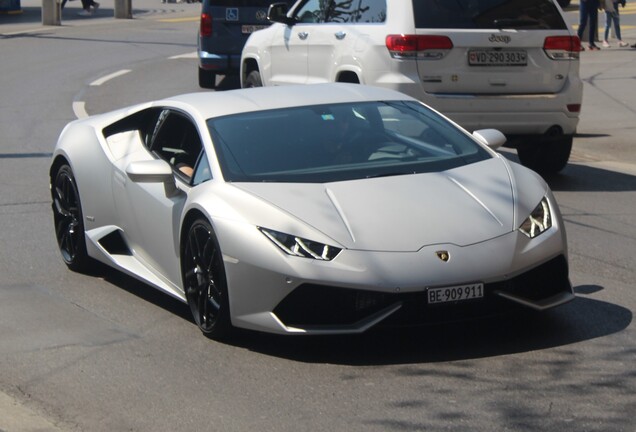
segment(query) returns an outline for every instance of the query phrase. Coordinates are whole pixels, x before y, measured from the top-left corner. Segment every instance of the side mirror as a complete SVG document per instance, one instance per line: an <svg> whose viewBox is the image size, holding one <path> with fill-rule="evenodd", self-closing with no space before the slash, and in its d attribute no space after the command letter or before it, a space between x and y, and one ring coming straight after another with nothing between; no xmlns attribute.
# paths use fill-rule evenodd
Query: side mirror
<svg viewBox="0 0 636 432"><path fill-rule="evenodd" d="M164 183L170 181L174 181L174 177L171 166L166 161L159 159L154 160L131 162L126 168L126 172L129 178L134 182L157 183Z"/></svg>
<svg viewBox="0 0 636 432"><path fill-rule="evenodd" d="M482 130L477 130L472 133L473 137L490 148L495 150L505 144L506 140L507 140L504 134L498 130L494 129L480 129Z"/></svg>
<svg viewBox="0 0 636 432"><path fill-rule="evenodd" d="M140 183L163 183L166 197L172 197L180 193L176 183L171 165L165 161L160 159L152 160L131 162L126 168L126 173L133 182Z"/></svg>
<svg viewBox="0 0 636 432"><path fill-rule="evenodd" d="M279 2L281 3L273 3L269 6L267 15L267 19L272 22L276 22L281 23L288 25L293 25L293 20L287 16L288 10L289 12L289 7L287 3Z"/></svg>

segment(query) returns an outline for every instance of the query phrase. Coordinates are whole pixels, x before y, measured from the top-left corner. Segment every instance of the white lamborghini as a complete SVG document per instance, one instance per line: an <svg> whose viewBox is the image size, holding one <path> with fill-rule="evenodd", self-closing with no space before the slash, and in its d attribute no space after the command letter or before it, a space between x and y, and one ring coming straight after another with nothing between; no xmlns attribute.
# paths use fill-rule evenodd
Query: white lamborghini
<svg viewBox="0 0 636 432"><path fill-rule="evenodd" d="M431 321L465 319L503 311L520 305L538 311L557 306L575 298L568 277L566 236L558 205L542 177L494 152L506 139L496 130L468 132L417 100L390 90L346 84L262 88L181 95L75 121L65 127L54 151L50 172L55 230L61 254L69 269L86 272L97 259L189 304L196 324L209 337L223 337L234 327L284 334L330 334L363 332L376 325L415 325Z"/></svg>

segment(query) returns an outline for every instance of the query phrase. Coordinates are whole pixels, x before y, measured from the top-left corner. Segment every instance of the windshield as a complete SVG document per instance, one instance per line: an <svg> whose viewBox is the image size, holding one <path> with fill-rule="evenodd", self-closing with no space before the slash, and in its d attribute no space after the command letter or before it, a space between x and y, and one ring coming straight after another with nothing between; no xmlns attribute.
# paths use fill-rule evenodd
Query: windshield
<svg viewBox="0 0 636 432"><path fill-rule="evenodd" d="M490 154L463 132L442 117L420 103L412 101L390 101L308 106L244 113L211 119L207 121L225 181L244 182L292 182L319 183L395 175L442 171L490 158Z"/></svg>

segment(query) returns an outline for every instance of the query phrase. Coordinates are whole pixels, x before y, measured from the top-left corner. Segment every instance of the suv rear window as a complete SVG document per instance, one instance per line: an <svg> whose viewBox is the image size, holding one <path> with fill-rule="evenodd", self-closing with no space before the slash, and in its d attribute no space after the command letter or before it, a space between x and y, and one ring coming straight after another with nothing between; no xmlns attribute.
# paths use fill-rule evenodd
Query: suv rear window
<svg viewBox="0 0 636 432"><path fill-rule="evenodd" d="M566 24L552 0L416 0L412 0L415 18L416 28L458 29L494 29L498 28L531 30L552 29L567 29Z"/></svg>

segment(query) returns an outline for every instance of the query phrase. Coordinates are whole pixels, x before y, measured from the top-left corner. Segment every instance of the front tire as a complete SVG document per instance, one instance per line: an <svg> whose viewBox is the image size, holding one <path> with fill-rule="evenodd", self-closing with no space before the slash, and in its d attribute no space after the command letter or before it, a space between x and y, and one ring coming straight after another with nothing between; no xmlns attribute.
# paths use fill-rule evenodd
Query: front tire
<svg viewBox="0 0 636 432"><path fill-rule="evenodd" d="M258 70L254 70L250 72L245 80L244 84L244 88L262 87L263 86L262 81L262 79L259 71Z"/></svg>
<svg viewBox="0 0 636 432"><path fill-rule="evenodd" d="M79 272L88 272L91 260L87 253L83 216L78 188L71 167L64 163L57 170L52 177L51 192L55 231L59 249L65 263L69 269Z"/></svg>
<svg viewBox="0 0 636 432"><path fill-rule="evenodd" d="M227 284L223 260L219 244L210 223L205 219L201 218L194 221L187 232L184 246L182 252L182 276L186 298L196 324L205 335L212 338L221 338L228 335L231 329Z"/></svg>

